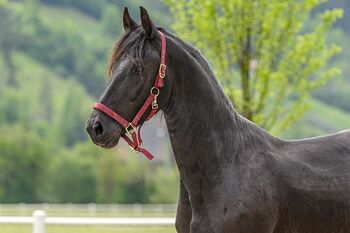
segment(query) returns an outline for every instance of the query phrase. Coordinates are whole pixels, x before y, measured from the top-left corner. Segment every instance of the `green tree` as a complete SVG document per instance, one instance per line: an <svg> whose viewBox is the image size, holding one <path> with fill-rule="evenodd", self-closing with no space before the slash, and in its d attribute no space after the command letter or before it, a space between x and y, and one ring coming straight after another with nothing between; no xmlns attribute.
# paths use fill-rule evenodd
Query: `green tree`
<svg viewBox="0 0 350 233"><path fill-rule="evenodd" d="M58 5L69 6L73 7L91 16L96 18L100 18L103 7L106 3L105 0L98 0L100 1L92 0L40 0L45 3Z"/></svg>
<svg viewBox="0 0 350 233"><path fill-rule="evenodd" d="M120 34L121 28L121 24L119 19L121 19L121 13L120 9L112 5L106 5L108 6L104 8L101 21L104 32L109 35L113 37L115 37Z"/></svg>
<svg viewBox="0 0 350 233"><path fill-rule="evenodd" d="M70 150L63 150L57 154L50 168L50 174L49 178L50 185L49 190L51 190L50 201L59 202L69 202L82 203L95 202L97 194L96 191L96 180L95 165L96 159L92 156L97 156L86 149L90 148L94 145L86 144L80 144Z"/></svg>
<svg viewBox="0 0 350 233"><path fill-rule="evenodd" d="M331 26L344 12L340 9L326 10L316 16L316 20L310 21L310 13L313 9L321 4L325 0L306 0L302 1L288 0L165 0L175 18L174 28L180 37L194 44L201 49L213 66L215 73L225 87L227 93L235 107L241 114L265 128L274 132L278 132L288 126L299 117L307 108L306 100L313 90L325 84L328 79L340 73L337 68L325 68L327 61L341 50L334 44L328 45L325 36Z"/></svg>
<svg viewBox="0 0 350 233"><path fill-rule="evenodd" d="M132 152L129 151L116 154L111 154L105 157L105 155L100 157L98 169L99 189L99 193L100 201L117 201L123 203L145 203L149 202L146 185L147 181L148 168L145 164L147 160L141 160ZM113 169L113 171L108 171L105 169ZM115 156L115 158L109 157L111 156ZM107 164L109 160L111 164ZM108 195L114 195L109 197Z"/></svg>
<svg viewBox="0 0 350 233"><path fill-rule="evenodd" d="M105 151L103 155L99 157L97 165L97 174L98 186L97 184L98 194L97 201L104 203L120 203L124 201L125 190L124 189L124 184L130 172L128 169L128 162L119 155L115 153L111 153ZM101 149L94 146L95 150L97 154L98 152L97 150L101 151Z"/></svg>
<svg viewBox="0 0 350 233"><path fill-rule="evenodd" d="M42 83L42 87L40 93L40 98L42 102L42 106L41 108L42 114L42 118L48 122L49 123L51 123L53 118L53 108L52 89L52 85L49 79L45 78L43 78Z"/></svg>
<svg viewBox="0 0 350 233"><path fill-rule="evenodd" d="M179 180L177 167L162 165L152 170L152 172L147 179L147 184L148 196L150 203L176 203L178 198L179 188L178 186Z"/></svg>
<svg viewBox="0 0 350 233"><path fill-rule="evenodd" d="M40 191L43 184L46 173L47 160L48 149L44 142L35 135L22 127L12 125L11 127L1 127L0 130L0 154L0 202L34 202L39 201Z"/></svg>
<svg viewBox="0 0 350 233"><path fill-rule="evenodd" d="M72 147L77 143L86 140L85 121L88 115L89 109L83 104L86 104L85 95L84 91L79 87L75 81L71 81L72 85L69 89L65 97L64 106L63 106L59 121L56 128L59 138L64 145L68 147Z"/></svg>
<svg viewBox="0 0 350 233"><path fill-rule="evenodd" d="M28 98L25 96L23 92L18 91L18 87L17 89L11 88L7 88L7 89L1 92L2 98L0 98L0 125L3 124L13 124L21 122L21 123L26 124L27 124L30 119L28 106L29 102Z"/></svg>
<svg viewBox="0 0 350 233"><path fill-rule="evenodd" d="M17 46L19 35L19 21L17 15L12 12L10 8L7 7L7 0L0 0L0 26L1 30L0 37L0 51L2 54L4 60L4 64L6 65L8 76L7 80L7 84L10 86L16 87L17 83L15 78L16 74L16 68L12 56L13 51Z"/></svg>

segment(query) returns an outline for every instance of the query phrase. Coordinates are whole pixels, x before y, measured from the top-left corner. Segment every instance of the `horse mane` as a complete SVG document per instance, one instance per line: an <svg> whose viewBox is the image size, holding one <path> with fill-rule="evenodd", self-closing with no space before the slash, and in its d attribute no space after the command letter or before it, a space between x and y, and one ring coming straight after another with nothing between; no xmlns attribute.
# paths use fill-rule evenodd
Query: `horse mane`
<svg viewBox="0 0 350 233"><path fill-rule="evenodd" d="M216 87L218 90L217 94L220 95L220 96L225 103L234 114L237 115L235 111L231 101L229 99L224 93L223 89L221 85L218 81L210 65L210 64L202 54L200 50L186 42L181 39L174 34L164 29L161 29L165 34L166 35L171 38L178 43L178 45L188 52L200 65L205 71L208 74L212 81L212 85Z"/></svg>

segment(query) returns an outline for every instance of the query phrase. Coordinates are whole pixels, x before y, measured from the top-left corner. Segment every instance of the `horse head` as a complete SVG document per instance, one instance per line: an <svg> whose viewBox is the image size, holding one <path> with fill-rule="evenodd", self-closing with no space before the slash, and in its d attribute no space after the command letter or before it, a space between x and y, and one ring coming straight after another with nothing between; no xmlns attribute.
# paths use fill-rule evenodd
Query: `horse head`
<svg viewBox="0 0 350 233"><path fill-rule="evenodd" d="M103 93L99 98L99 102L94 105L94 109L87 123L86 129L95 144L105 148L112 148L117 144L121 136L127 140L125 136L128 132L132 136L129 143L136 151L140 145L140 135L135 133L137 127L141 125L149 118L164 106L170 95L170 82L164 81L166 65L165 66L166 52L166 43L164 34L154 25L147 12L142 6L140 10L141 25L137 24L129 15L127 8L124 8L123 19L124 32L114 46L110 60L109 69L109 82Z"/></svg>

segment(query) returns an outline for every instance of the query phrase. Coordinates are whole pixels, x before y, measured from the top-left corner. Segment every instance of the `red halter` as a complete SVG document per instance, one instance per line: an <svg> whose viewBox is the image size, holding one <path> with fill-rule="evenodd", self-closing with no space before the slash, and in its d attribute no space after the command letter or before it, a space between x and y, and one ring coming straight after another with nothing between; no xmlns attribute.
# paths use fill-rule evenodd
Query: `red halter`
<svg viewBox="0 0 350 233"><path fill-rule="evenodd" d="M142 141L140 131L142 125L138 125L139 121L144 114L148 107L151 105L151 111L146 120L148 120L154 116L158 112L159 108L158 107L157 98L160 92L160 88L162 88L164 84L165 73L166 69L166 64L165 60L166 52L166 42L165 37L163 33L159 31L161 38L161 59L158 73L154 84L150 91L150 93L148 97L132 121L130 122L125 119L111 109L105 105L101 103L94 103L93 108L101 111L109 116L115 120L119 123L125 128L126 132L122 136L125 141L129 144L131 148L138 152L142 153L150 160L152 160L154 156L149 152L143 148L141 148ZM130 134L131 138L127 136L126 133Z"/></svg>

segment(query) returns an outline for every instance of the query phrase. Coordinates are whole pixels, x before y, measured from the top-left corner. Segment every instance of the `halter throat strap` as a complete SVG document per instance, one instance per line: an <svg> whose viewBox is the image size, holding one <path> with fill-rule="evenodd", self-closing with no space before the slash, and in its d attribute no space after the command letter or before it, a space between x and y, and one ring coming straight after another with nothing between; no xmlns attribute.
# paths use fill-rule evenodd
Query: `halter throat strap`
<svg viewBox="0 0 350 233"><path fill-rule="evenodd" d="M141 148L142 142L140 131L142 125L138 125L140 120L150 106L151 106L151 111L147 117L146 121L150 119L158 112L159 108L157 98L160 93L160 89L164 86L164 81L166 70L166 42L164 34L158 30L161 38L161 54L159 70L156 77L153 87L150 89L150 93L148 97L140 109L135 116L131 122L127 120L115 112L107 106L103 104L98 102L93 105L93 108L98 110L104 113L116 121L120 124L125 128L125 133L121 135L131 148L137 152L140 152L146 156L151 161L154 157L150 152L143 148Z"/></svg>

